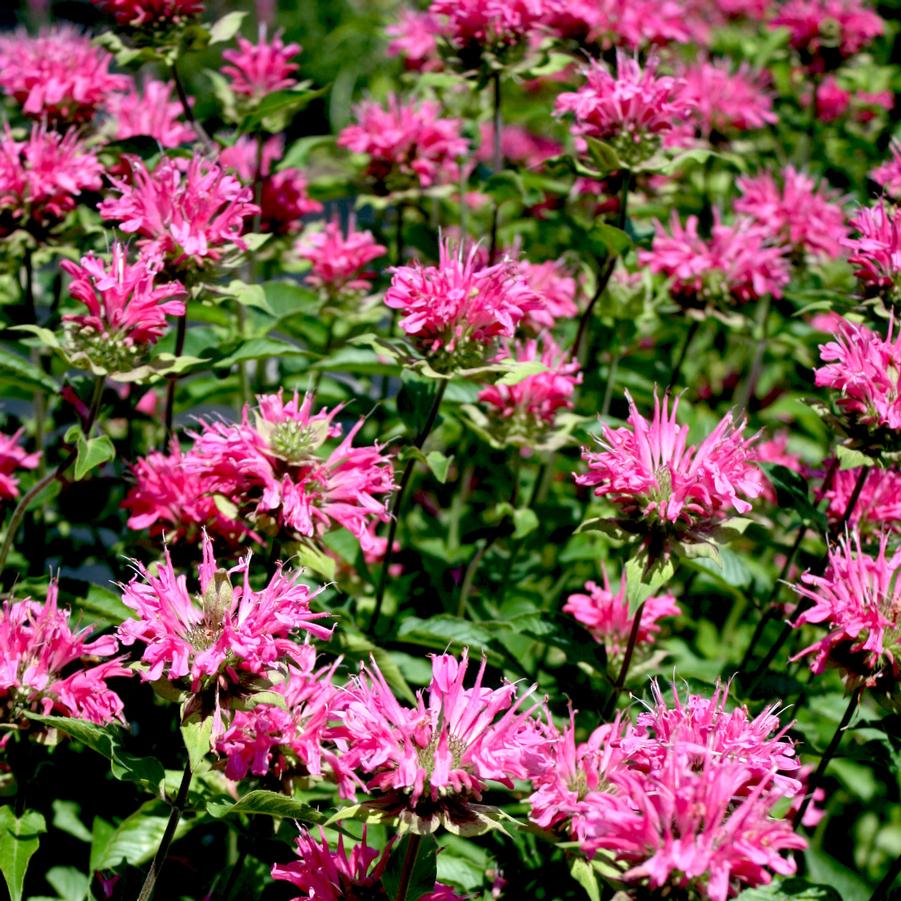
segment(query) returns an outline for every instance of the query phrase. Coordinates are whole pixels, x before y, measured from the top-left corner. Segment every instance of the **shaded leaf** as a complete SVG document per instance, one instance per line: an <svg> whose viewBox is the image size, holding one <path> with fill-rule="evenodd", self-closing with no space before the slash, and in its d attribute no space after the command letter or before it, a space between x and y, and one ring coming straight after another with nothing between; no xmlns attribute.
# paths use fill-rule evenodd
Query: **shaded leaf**
<svg viewBox="0 0 901 901"><path fill-rule="evenodd" d="M40 842L39 835L47 831L44 816L35 811L25 811L21 817L17 818L12 808L4 805L0 810L0 871L3 875L12 901L20 901L23 897L24 882L30 859L38 849Z"/></svg>

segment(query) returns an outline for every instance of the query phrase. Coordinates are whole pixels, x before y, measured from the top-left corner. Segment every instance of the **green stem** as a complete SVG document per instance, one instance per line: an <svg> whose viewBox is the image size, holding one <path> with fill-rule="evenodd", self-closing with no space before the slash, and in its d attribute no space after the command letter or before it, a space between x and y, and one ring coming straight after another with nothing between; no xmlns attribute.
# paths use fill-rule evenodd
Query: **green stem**
<svg viewBox="0 0 901 901"><path fill-rule="evenodd" d="M625 652L618 676L606 705L604 719L611 717L615 711L618 698L624 688L636 644L644 607L646 602L642 601L635 612Z"/></svg>
<svg viewBox="0 0 901 901"><path fill-rule="evenodd" d="M611 352L611 356L609 365L607 378L601 410L601 418L606 417L609 413L610 406L612 399L613 390L615 383L620 355L618 349Z"/></svg>
<svg viewBox="0 0 901 901"><path fill-rule="evenodd" d="M700 326L700 320L696 319L692 319L690 326L683 342L669 380L668 390L675 388L679 380L684 362L687 357L688 351L692 342L695 337Z"/></svg>
<svg viewBox="0 0 901 901"><path fill-rule="evenodd" d="M414 833L408 833L407 841L402 870L398 886L396 901L408 901L408 895L422 839L421 835Z"/></svg>
<svg viewBox="0 0 901 901"><path fill-rule="evenodd" d="M200 142L208 153L212 153L214 148L212 141L200 122L194 116L189 99L178 71L178 59L171 63L170 70L173 83L186 120L195 132Z"/></svg>
<svg viewBox="0 0 901 901"><path fill-rule="evenodd" d="M497 535L494 535L482 542L467 567L461 587L460 595L458 603L457 614L458 618L463 618L465 614L467 603L473 587L475 576L482 559L495 540Z"/></svg>
<svg viewBox="0 0 901 901"><path fill-rule="evenodd" d="M149 901L153 894L155 885L166 859L171 844L185 807L192 778L191 762L187 762L177 794L172 806L162 839L154 857L138 897L138 901Z"/></svg>
<svg viewBox="0 0 901 901"><path fill-rule="evenodd" d="M871 896L869 901L887 901L890 891L901 872L901 854L895 860ZM878 830L873 836L878 836Z"/></svg>
<svg viewBox="0 0 901 901"><path fill-rule="evenodd" d="M164 446L168 446L170 437L172 432L177 375L168 376L164 421L165 425ZM176 337L174 355L177 360L183 353L186 336L187 310L177 321L176 330Z"/></svg>
<svg viewBox="0 0 901 901"><path fill-rule="evenodd" d="M501 135L503 126L502 113L501 74L497 69L492 75L493 91L493 169L495 174L500 173L503 167L502 144ZM501 203L496 199L493 208L490 234L489 265L493 265L496 260L498 247L499 208Z"/></svg>
<svg viewBox="0 0 901 901"><path fill-rule="evenodd" d="M770 306L770 295L766 294L759 302L758 314L755 331L759 332L760 337L757 343L751 369L747 380L744 384L736 404L738 411L745 413L754 397L762 371L768 336L768 330Z"/></svg>

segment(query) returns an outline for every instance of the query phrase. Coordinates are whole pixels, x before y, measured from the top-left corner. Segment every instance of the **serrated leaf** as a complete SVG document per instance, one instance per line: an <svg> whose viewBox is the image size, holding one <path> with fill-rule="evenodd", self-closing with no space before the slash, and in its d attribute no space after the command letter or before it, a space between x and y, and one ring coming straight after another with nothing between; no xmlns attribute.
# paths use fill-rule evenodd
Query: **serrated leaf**
<svg viewBox="0 0 901 901"><path fill-rule="evenodd" d="M323 823L325 819L324 815L308 805L295 799L272 791L253 790L234 803L222 802L208 802L207 811L214 817L219 818L242 814L259 814L282 818L292 819L309 824Z"/></svg>
<svg viewBox="0 0 901 901"><path fill-rule="evenodd" d="M450 466L453 460L453 456L449 457L438 451L432 451L425 455L426 462L430 470L438 481L442 484L446 483L447 478Z"/></svg>
<svg viewBox="0 0 901 901"><path fill-rule="evenodd" d="M222 293L233 298L242 306L253 307L274 316L273 311L269 305L264 287L257 284L250 284L237 280L233 280L222 289Z"/></svg>
<svg viewBox="0 0 901 901"><path fill-rule="evenodd" d="M21 817L17 818L12 808L4 805L0 810L0 868L5 880L11 901L22 901L24 882L30 859L38 849L40 842L39 835L47 831L44 816L35 811L25 811Z"/></svg>
<svg viewBox="0 0 901 901"><path fill-rule="evenodd" d="M245 11L234 11L227 14L215 22L209 29L209 44L215 44L228 42L237 35L240 30L243 20L247 14Z"/></svg>

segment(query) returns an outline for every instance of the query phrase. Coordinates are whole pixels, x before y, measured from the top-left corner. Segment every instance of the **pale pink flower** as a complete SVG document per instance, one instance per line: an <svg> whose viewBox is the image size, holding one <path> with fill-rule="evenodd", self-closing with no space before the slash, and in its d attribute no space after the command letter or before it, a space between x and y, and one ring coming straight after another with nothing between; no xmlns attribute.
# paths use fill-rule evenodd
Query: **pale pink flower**
<svg viewBox="0 0 901 901"><path fill-rule="evenodd" d="M368 777L367 790L376 795L381 806L413 819L423 817L420 827L432 832L444 815L453 823L472 816L468 803L480 800L489 780L512 788L514 779L525 778L524 756L538 734L525 725L532 711L523 706L536 687L518 693L515 684L507 683L493 690L482 685L486 662L483 658L472 688L463 687L469 663L465 649L459 661L448 654L432 656L432 679L426 690L418 693L415 707L401 706L374 660L348 687L349 698L340 714L341 724L335 728L335 739L344 743L343 763Z"/></svg>
<svg viewBox="0 0 901 901"><path fill-rule="evenodd" d="M578 282L568 270L562 260L551 260L537 263L521 260L519 264L521 274L529 287L537 294L541 301L541 306L527 311L522 322L522 328L537 332L553 328L561 321L571 320L578 315L579 309L576 300L578 292Z"/></svg>
<svg viewBox="0 0 901 901"><path fill-rule="evenodd" d="M103 199L98 208L103 219L118 221L122 232L138 235L138 244L148 255L161 257L171 267L202 266L221 261L225 255L248 249L242 235L246 223L259 209L252 201L253 192L216 164L195 154L185 167L176 159L164 158L151 173L142 162L132 159L129 178L110 178L119 196Z"/></svg>
<svg viewBox="0 0 901 901"><path fill-rule="evenodd" d="M870 173L870 178L882 187L887 195L895 201L901 200L901 143L893 140L891 144L891 158Z"/></svg>
<svg viewBox="0 0 901 901"><path fill-rule="evenodd" d="M124 646L141 642L142 680L152 682L162 678L184 681L200 702L199 711L214 716L214 734L218 739L223 733L222 706L234 692L239 694L255 681L288 662L302 664L304 651L295 639L301 632L326 640L332 631L318 622L328 614L312 612L310 602L315 593L299 580L300 573L287 573L280 564L268 584L257 592L250 583L250 553L228 570L218 568L209 536L203 536L198 593L189 592L187 576L175 573L168 548L162 561L151 570L135 561L136 576L126 585L121 586L123 603L137 615L118 626L118 637ZM240 584L231 585L232 574L240 574Z"/></svg>
<svg viewBox="0 0 901 901"><path fill-rule="evenodd" d="M690 215L683 227L677 213L673 211L668 235L659 221L651 250L639 250L639 263L670 279L670 291L674 298L686 305L697 305L711 302L725 304L746 303L768 294L776 298L782 297L782 288L790 282L790 270L784 247L769 243L774 236L751 218L740 218L730 225L722 223L716 215L711 237L707 240L698 234L698 218Z"/></svg>
<svg viewBox="0 0 901 901"><path fill-rule="evenodd" d="M127 91L109 94L104 107L113 121L112 138L118 141L140 136L148 136L156 140L163 148L174 148L186 143L190 143L197 139L193 129L181 120L182 108L178 100L172 98L173 84L150 78L141 86L131 82Z"/></svg>
<svg viewBox="0 0 901 901"><path fill-rule="evenodd" d="M861 208L850 218L850 227L859 234L845 240L844 244L851 251L849 259L862 286L867 293L898 292L901 279L901 216L895 208L880 200L875 206Z"/></svg>
<svg viewBox="0 0 901 901"><path fill-rule="evenodd" d="M92 2L113 17L118 25L138 27L152 25L179 24L203 12L204 7L203 0L92 0Z"/></svg>
<svg viewBox="0 0 901 901"><path fill-rule="evenodd" d="M822 258L835 259L842 255L844 242L847 237L844 212L841 207L842 196L823 185L817 186L814 179L789 166L782 172L781 188L769 172L752 177L741 177L735 181L742 195L734 204L735 211L746 214L763 228L778 235L781 241L797 252L807 252Z"/></svg>
<svg viewBox="0 0 901 901"><path fill-rule="evenodd" d="M99 724L124 721L122 700L107 684L107 679L131 676L131 671L122 666L121 657L101 662L97 660L116 654L119 648L116 638L110 634L89 642L92 627L73 632L70 622L70 611L58 607L58 585L52 580L48 586L46 602L42 603L28 599L20 601L5 600L0 611L0 703L4 723L17 723L23 711L33 711L45 714L59 714Z"/></svg>
<svg viewBox="0 0 901 901"><path fill-rule="evenodd" d="M683 98L684 82L678 78L656 75L656 63L651 59L643 70L637 61L618 51L616 76L602 63L591 62L584 72L586 83L575 92L563 93L558 96L555 108L556 114L572 113L575 119L572 131L579 138L588 137L611 143L627 165L649 157L658 144L657 139L673 128L674 120L685 118L692 110L692 103Z"/></svg>
<svg viewBox="0 0 901 901"><path fill-rule="evenodd" d="M889 322L886 339L863 325L844 320L837 324L833 340L819 346L820 358L826 364L814 370L816 386L833 389L837 393L833 400L845 416L850 427L862 426L871 431L881 429L898 430L901 426L901 394L899 390L899 376L901 372L901 334L894 336L894 319Z"/></svg>
<svg viewBox="0 0 901 901"><path fill-rule="evenodd" d="M842 59L854 55L884 32L884 21L859 0L788 0L777 8L776 13L770 20L770 27L784 27L789 30L791 45L803 54L816 70L821 71L824 67L833 68Z"/></svg>
<svg viewBox="0 0 901 901"><path fill-rule="evenodd" d="M848 524L863 534L877 530L901 531L901 472L896 469L884 469L873 467L869 473L849 517ZM823 496L827 501L826 516L832 524L841 522L847 509L861 470L856 468L845 470L835 470L829 487Z"/></svg>
<svg viewBox="0 0 901 901"><path fill-rule="evenodd" d="M89 121L106 102L111 93L128 88L129 77L111 73L109 69L112 62L110 54L92 44L89 37L69 27L59 26L32 37L21 31L0 39L0 89L15 99L26 115L38 119L79 123Z"/></svg>
<svg viewBox="0 0 901 901"><path fill-rule="evenodd" d="M439 21L440 32L463 54L466 64L475 63L484 49L497 53L505 48L525 42L540 31L545 17L545 0L432 0L428 12Z"/></svg>
<svg viewBox="0 0 901 901"><path fill-rule="evenodd" d="M348 222L346 234L337 218L325 224L321 230L308 232L295 244L295 251L300 258L310 261L312 269L306 279L312 286L325 292L332 297L347 293L365 292L371 288L375 273L364 268L371 262L387 253L387 248L377 243L370 231L357 231L353 219Z"/></svg>
<svg viewBox="0 0 901 901"><path fill-rule="evenodd" d="M570 361L549 335L544 335L538 339L529 339L506 345L499 355L503 359L511 358L522 363L536 362L546 367L545 371L530 375L513 385L493 384L482 389L477 400L492 409L492 413L501 420L502 426L508 438L530 442L545 429L552 428L558 411L572 408L575 388L583 380L578 361Z"/></svg>
<svg viewBox="0 0 901 901"><path fill-rule="evenodd" d="M387 307L402 311L401 327L423 352L442 366L483 362L492 352L499 338L513 338L517 327L528 313L541 307L542 300L527 284L516 261L506 256L496 265L480 266L478 244L465 251L462 243L456 248L446 236L440 242L438 266L423 266L420 262L395 268L385 298Z"/></svg>
<svg viewBox="0 0 901 901"><path fill-rule="evenodd" d="M713 431L697 446L687 444L688 427L677 424L678 397L669 405L670 398L665 394L662 405L655 392L654 414L650 421L641 416L627 391L630 413L627 427L612 428L604 424L597 453L583 447L582 455L588 466L588 472L575 476L577 484L592 487L597 496L609 498L629 518L647 522L652 527L680 526L689 533L704 532L734 513L749 513L751 502L764 491L762 472L753 462L753 446L756 436L744 437L745 421L734 422L731 414L725 415Z"/></svg>
<svg viewBox="0 0 901 901"><path fill-rule="evenodd" d="M400 11L398 22L389 25L386 29L387 34L391 39L386 50L389 56L399 56L403 58L406 68L415 71L434 71L441 68L441 60L438 52L437 37L440 29L439 24L431 13L405 8Z"/></svg>
<svg viewBox="0 0 901 901"><path fill-rule="evenodd" d="M690 121L695 122L703 137L720 139L735 133L761 128L778 120L773 108L771 94L768 89L766 72L754 71L745 63L735 69L728 60L704 60L681 69L680 74L683 84L680 94L681 99L691 106Z"/></svg>
<svg viewBox="0 0 901 901"><path fill-rule="evenodd" d="M792 660L814 654L809 666L814 673L821 673L829 663L839 667L853 680L873 687L882 679L897 680L901 672L899 616L901 612L901 586L898 575L901 565L901 548L888 554L888 534L883 534L874 554L862 550L860 534L855 531L841 537L828 553L828 567L823 575L805 572L793 587L797 594L807 602L792 624L796 628L809 624L824 625L827 631L821 638L798 653Z"/></svg>
<svg viewBox="0 0 901 901"><path fill-rule="evenodd" d="M626 590L626 574L623 570L617 592L612 590L606 568L602 562L601 567L603 586L591 581L585 583L585 593L575 593L568 597L563 609L586 627L597 642L604 645L608 660L620 660L625 652L634 623ZM644 602L635 642L636 649L647 648L655 642L656 636L661 630L658 620L681 615L681 610L672 594L649 596Z"/></svg>
<svg viewBox="0 0 901 901"><path fill-rule="evenodd" d="M255 100L259 100L269 93L293 87L297 83L294 73L300 68L292 60L302 49L297 43L285 44L279 31L269 41L263 28L257 44L241 36L237 37L238 49L226 49L221 56L230 65L222 66L222 72L229 80L232 91L237 95Z"/></svg>
<svg viewBox="0 0 901 901"><path fill-rule="evenodd" d="M100 190L102 186L102 167L96 157L79 139L74 129L63 135L36 124L25 141L15 141L8 128L0 141L0 236L8 234L19 226L38 231L52 227L75 208L76 200L83 192Z"/></svg>
<svg viewBox="0 0 901 901"><path fill-rule="evenodd" d="M439 104L430 100L406 102L396 95L391 95L386 108L373 101L364 101L355 108L356 123L344 128L338 138L338 145L354 152L367 155L369 159L367 173L378 185L388 190L414 183L424 188L440 183L453 183L459 178L458 159L468 152L469 146L462 134L462 121L441 117Z"/></svg>
<svg viewBox="0 0 901 901"><path fill-rule="evenodd" d="M244 408L241 423L203 422L187 466L203 479L208 491L223 495L263 527L265 520L304 537L315 537L341 525L358 538L364 551L372 544L371 523L388 521L386 497L394 488L393 467L379 445L353 447L353 441L365 422L359 420L330 452L322 447L328 439L341 437L343 428L334 421L342 406L312 412L313 396L309 394L302 399L296 392L286 403L280 393L259 396L257 409Z"/></svg>
<svg viewBox="0 0 901 901"><path fill-rule="evenodd" d="M16 499L19 495L18 478L15 474L16 470L22 469L31 470L37 467L42 454L38 451L29 454L19 445L25 429L20 429L11 435L0 433L0 501Z"/></svg>

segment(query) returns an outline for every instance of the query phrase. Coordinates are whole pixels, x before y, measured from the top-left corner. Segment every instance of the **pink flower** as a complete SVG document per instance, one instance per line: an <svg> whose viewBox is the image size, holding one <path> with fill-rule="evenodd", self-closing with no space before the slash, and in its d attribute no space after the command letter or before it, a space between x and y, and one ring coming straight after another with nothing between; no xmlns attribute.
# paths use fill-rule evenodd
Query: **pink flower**
<svg viewBox="0 0 901 901"><path fill-rule="evenodd" d="M300 258L310 261L312 268L307 280L313 287L325 291L331 298L346 293L364 292L371 289L371 281L376 274L363 268L387 252L387 248L377 243L370 231L356 231L353 219L349 221L346 236L338 219L333 219L320 231L307 233L295 244L295 250Z"/></svg>
<svg viewBox="0 0 901 901"><path fill-rule="evenodd" d="M258 396L258 408L252 412L245 406L240 423L203 422L187 466L202 479L209 492L221 494L263 527L266 521L305 537L318 537L338 525L348 529L360 542L364 551L372 545L371 523L389 520L384 496L394 490L393 467L378 444L354 448L353 440L365 422L361 420L352 427L333 450L325 452L322 445L329 439L340 437L343 429L333 421L342 407L312 413L313 395L307 394L302 401L297 393L286 403L280 393Z"/></svg>
<svg viewBox="0 0 901 901"><path fill-rule="evenodd" d="M503 157L513 163L529 169L538 169L549 158L560 155L563 151L563 145L554 139L535 134L522 127L514 125L505 125L501 131L501 149ZM481 142L476 157L481 161L491 163L493 156L494 129L492 122L484 122L481 129Z"/></svg>
<svg viewBox="0 0 901 901"><path fill-rule="evenodd" d="M463 245L455 246L445 237L440 243L438 266L423 266L420 262L395 268L385 298L386 306L404 313L399 325L407 335L412 336L419 348L441 366L484 362L500 338L512 338L518 325L530 311L541 308L541 299L526 283L516 262L506 257L493 266L479 266L477 244L464 253Z"/></svg>
<svg viewBox="0 0 901 901"><path fill-rule="evenodd" d="M538 295L542 303L539 307L527 311L522 323L523 327L539 333L542 329L553 329L560 321L569 320L578 315L579 309L576 300L578 289L577 281L567 270L563 260L553 260L537 263L521 260L519 264L520 272L528 286Z"/></svg>
<svg viewBox="0 0 901 901"><path fill-rule="evenodd" d="M700 61L684 68L680 74L684 84L680 93L681 99L692 107L690 117L705 138L725 136L744 131L761 128L778 120L772 108L772 98L767 88L767 73L754 71L744 63L734 70L728 60Z"/></svg>
<svg viewBox="0 0 901 901"><path fill-rule="evenodd" d="M432 656L432 679L426 691L418 693L415 708L401 706L374 660L348 688L349 698L341 713L341 724L335 730L335 739L347 745L342 757L346 765L368 775L367 791L380 796L379 805L415 822L421 816L418 828L431 832L445 816L452 822L474 818L468 803L480 800L488 780L512 787L514 779L526 777L523 758L534 736L525 725L532 710L523 709L524 701L534 692L535 686L518 695L515 684L506 683L496 690L482 686L486 662L483 658L472 688L463 687L469 663L465 649L460 660L448 654Z"/></svg>
<svg viewBox="0 0 901 901"><path fill-rule="evenodd" d="M901 273L901 217L895 209L881 200L874 206L859 209L850 219L851 228L860 234L845 240L844 244L851 252L849 259L862 286L869 293L888 292L892 294L898 292Z"/></svg>
<svg viewBox="0 0 901 901"><path fill-rule="evenodd" d="M431 13L410 9L401 9L399 15L399 20L387 27L386 32L391 39L386 50L389 56L399 56L403 58L406 68L415 71L433 71L441 68L441 61L438 53L437 38L440 28L439 24Z"/></svg>
<svg viewBox="0 0 901 901"><path fill-rule="evenodd" d="M585 585L586 594L578 593L569 596L563 609L586 627L597 642L605 646L608 660L620 660L625 651L634 622L626 592L626 572L622 572L618 591L612 591L605 565L601 564L603 587L590 580ZM636 648L650 646L661 629L658 619L681 615L681 610L671 594L648 597L644 602L636 639Z"/></svg>
<svg viewBox="0 0 901 901"><path fill-rule="evenodd" d="M651 527L677 525L691 533L705 531L721 522L734 511L742 515L751 509L750 502L764 491L763 475L753 461L753 446L756 436L743 437L745 422L734 423L731 414L726 415L699 446L687 445L688 426L677 425L678 397L669 408L669 397L665 394L662 405L655 394L654 417L649 421L641 416L627 391L630 413L627 427L612 428L605 425L599 443L602 450L595 452L583 448L582 455L588 466L588 473L575 476L577 484L594 488L595 495L609 498L629 518L648 521Z"/></svg>
<svg viewBox="0 0 901 901"><path fill-rule="evenodd" d="M508 47L522 43L538 32L543 24L545 13L545 0L432 0L429 9L431 15L439 18L441 34L463 53L467 64L475 63L484 49L497 53Z"/></svg>
<svg viewBox="0 0 901 901"><path fill-rule="evenodd" d="M546 371L527 376L513 385L496 384L485 387L478 395L478 401L493 408L493 413L500 418L508 438L518 439L529 445L543 430L553 427L558 411L571 408L575 386L582 382L578 361L568 361L566 355L546 334L540 339L528 339L506 347L500 354L500 358L512 358L521 363L536 362L546 367Z"/></svg>
<svg viewBox="0 0 901 901"><path fill-rule="evenodd" d="M789 437L787 432L783 431L774 435L771 439L759 441L754 448L754 458L757 462L774 464L782 466L792 471L801 473L805 471L804 465L799 457L788 449L788 443ZM771 504L776 504L778 500L776 491L772 483L764 472L765 488L762 496Z"/></svg>
<svg viewBox="0 0 901 901"><path fill-rule="evenodd" d="M796 252L807 252L822 258L834 259L841 256L843 243L848 235L840 195L824 186L817 187L812 178L788 166L783 172L781 189L769 172L752 177L740 177L736 183L742 195L734 204L735 211L746 214L763 228L778 234L782 241Z"/></svg>
<svg viewBox="0 0 901 901"><path fill-rule="evenodd" d="M888 555L888 534L882 534L875 554L863 552L859 533L855 531L842 537L828 552L828 566L823 576L806 571L793 589L807 602L792 624L796 629L807 624L825 625L827 631L821 638L798 653L792 661L813 653L810 669L815 673L822 673L828 662L838 666L854 681L873 686L882 679L896 680L901 674L898 643L901 600L898 573L901 568L901 548Z"/></svg>
<svg viewBox="0 0 901 901"><path fill-rule="evenodd" d="M202 266L220 261L227 254L248 249L242 235L246 220L259 211L252 201L252 190L214 164L195 154L185 167L176 159L164 158L151 173L139 160L131 160L130 179L110 178L113 186L120 196L106 198L98 206L102 219L117 220L123 233L139 235L138 245L150 256L159 256L169 266Z"/></svg>
<svg viewBox="0 0 901 901"><path fill-rule="evenodd" d="M357 123L344 128L338 138L338 145L369 157L367 175L387 190L407 186L412 182L424 188L440 183L454 183L459 177L458 158L468 153L468 144L461 134L462 124L460 120L440 117L440 105L430 100L406 103L393 94L385 108L372 101L365 101L357 106L355 112Z"/></svg>
<svg viewBox="0 0 901 901"><path fill-rule="evenodd" d="M250 553L229 570L218 568L209 537L203 536L198 594L190 594L186 577L175 573L168 548L163 561L152 570L135 561L136 576L122 588L122 602L137 615L119 625L118 636L123 645L143 643L141 679L150 682L163 678L187 681L191 692L213 695L200 709L204 714L214 714L214 734L217 738L225 732L220 709L229 692L242 691L242 677L262 677L285 662L303 663L303 647L293 639L300 631L327 640L332 631L317 622L328 614L311 612L310 601L315 593L299 580L299 574L286 573L280 564L267 586L257 592L250 586ZM231 584L231 575L237 573L243 578L236 587Z"/></svg>
<svg viewBox="0 0 901 901"><path fill-rule="evenodd" d="M830 75L824 78L817 88L816 93L816 109L818 118L824 123L829 123L839 118L846 112L852 101L852 95L841 87L835 77Z"/></svg>
<svg viewBox="0 0 901 901"><path fill-rule="evenodd" d="M872 468L851 512L848 524L862 533L878 530L901 531L901 473L896 469ZM860 469L835 470L828 489L823 496L827 501L826 515L831 523L841 523L860 474Z"/></svg>
<svg viewBox="0 0 901 901"><path fill-rule="evenodd" d="M113 120L113 139L119 141L140 136L153 137L163 148L172 148L195 141L195 132L181 120L182 112L181 103L171 98L173 87L171 83L150 79L139 89L135 83L129 84L127 91L110 94L106 101L106 109Z"/></svg>
<svg viewBox="0 0 901 901"><path fill-rule="evenodd" d="M901 335L893 337L894 321L890 320L885 340L865 326L843 320L833 333L835 339L820 346L820 358L826 364L815 370L815 382L817 386L830 388L837 392L835 403L845 416L850 428L862 426L870 432L879 429L895 430L901 428L901 397L899 393L899 375L901 371Z"/></svg>
<svg viewBox="0 0 901 901"><path fill-rule="evenodd" d="M157 451L137 460L132 469L135 482L121 505L129 511L128 527L135 530L149 529L152 537L162 537L171 542L185 541L199 542L204 532L233 544L246 534L255 537L243 523L225 513L226 505L217 502L215 494L208 489L203 478L193 471L188 456L182 453L177 442L173 439L168 454Z"/></svg>
<svg viewBox="0 0 901 901"><path fill-rule="evenodd" d="M671 235L667 235L659 221L651 250L638 251L640 264L649 266L652 272L664 275L671 279L670 290L675 299L687 305L703 304L709 302L731 304L748 302L769 294L776 298L781 297L782 289L790 280L789 264L783 247L770 244L771 234L750 218L741 218L731 225L724 225L716 216L710 240L699 236L697 216L689 216L684 227L674 210L670 224Z"/></svg>
<svg viewBox="0 0 901 901"><path fill-rule="evenodd" d="M894 200L901 200L901 143L892 140L891 149L891 158L870 173L870 178L882 187L887 195Z"/></svg>
<svg viewBox="0 0 901 901"><path fill-rule="evenodd" d="M98 160L80 141L74 129L64 135L50 131L43 125L33 125L28 139L22 142L14 140L8 128L0 141L0 235L6 235L19 226L35 231L51 228L75 208L77 198L84 191L100 191L102 168Z"/></svg>
<svg viewBox="0 0 901 901"><path fill-rule="evenodd" d="M672 43L705 42L707 29L690 16L686 4L677 0L603 0L558 0L548 4L547 22L550 28L564 38L587 44L599 44L606 49L611 46L624 47L631 50Z"/></svg>
<svg viewBox="0 0 901 901"><path fill-rule="evenodd" d="M230 81L230 87L235 94L255 100L261 99L269 93L293 87L297 82L293 75L300 68L290 60L302 50L296 42L285 45L279 31L267 42L265 30L261 29L258 43L254 44L242 36L237 37L238 50L226 49L221 56L231 65L223 66L221 71Z"/></svg>
<svg viewBox="0 0 901 901"><path fill-rule="evenodd" d="M866 8L860 0L788 0L777 8L776 14L770 21L771 28L786 27L790 33L791 45L802 53L817 71L822 71L823 67L834 68L842 58L847 58L857 53L884 31L884 23L876 13Z"/></svg>
<svg viewBox="0 0 901 901"><path fill-rule="evenodd" d="M0 611L0 701L4 710L3 722L16 724L25 710L48 714L55 713L96 723L124 722L122 700L107 685L107 679L130 676L132 672L121 665L121 657L99 663L96 658L108 657L118 652L118 641L111 634L88 642L92 626L76 632L70 627L70 611L58 608L58 585L52 580L48 586L46 602L42 603L28 599L21 601L5 600Z"/></svg>
<svg viewBox="0 0 901 901"><path fill-rule="evenodd" d="M28 453L19 445L24 429L20 429L11 435L0 433L0 501L16 499L19 495L18 478L14 474L16 470L21 469L33 470L37 467L41 456L41 452Z"/></svg>
<svg viewBox="0 0 901 901"><path fill-rule="evenodd" d="M591 137L611 144L627 166L651 156L659 143L658 138L673 128L675 119L686 118L692 107L691 102L683 98L684 81L668 76L657 76L655 61L650 60L643 71L636 60L618 51L616 76L612 75L605 65L592 61L584 72L586 83L576 92L559 94L555 109L557 114L572 113L577 121L571 130L578 138Z"/></svg>
<svg viewBox="0 0 901 901"><path fill-rule="evenodd" d="M37 37L31 37L21 31L0 39L0 87L20 104L25 114L35 119L81 123L89 121L113 92L127 89L129 82L128 76L111 74L109 70L112 60L110 54L94 46L88 37L69 27L58 27L41 32Z"/></svg>
<svg viewBox="0 0 901 901"><path fill-rule="evenodd" d="M114 18L118 25L140 27L149 25L178 24L203 12L203 0L91 0L99 7Z"/></svg>

